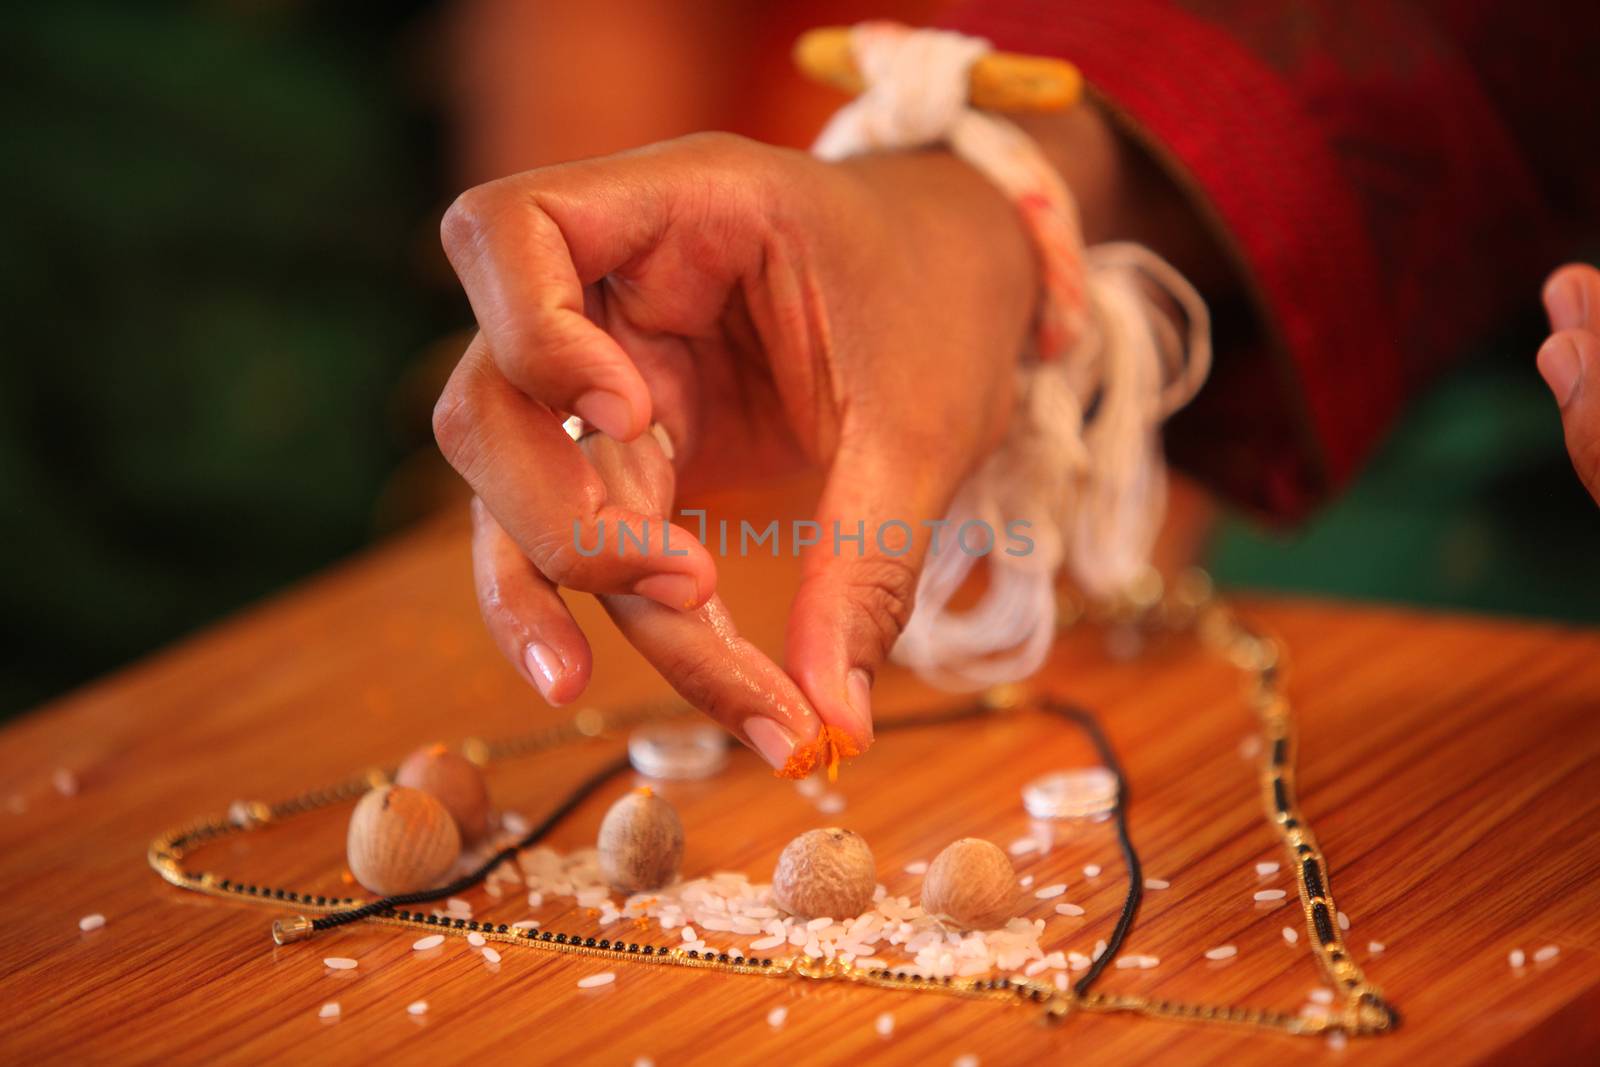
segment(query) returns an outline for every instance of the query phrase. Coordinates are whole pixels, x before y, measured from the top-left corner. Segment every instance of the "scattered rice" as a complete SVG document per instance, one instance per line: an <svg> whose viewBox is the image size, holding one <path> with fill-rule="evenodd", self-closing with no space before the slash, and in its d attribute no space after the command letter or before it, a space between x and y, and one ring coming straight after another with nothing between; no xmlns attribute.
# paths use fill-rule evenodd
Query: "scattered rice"
<svg viewBox="0 0 1600 1067"><path fill-rule="evenodd" d="M1277 862L1257 862L1255 866L1256 873L1260 876L1269 876L1278 872L1281 865Z"/></svg>
<svg viewBox="0 0 1600 1067"><path fill-rule="evenodd" d="M328 968L334 970L346 970L355 969L358 965L358 961L354 959L341 957L328 957L323 960L324 965Z"/></svg>
<svg viewBox="0 0 1600 1067"><path fill-rule="evenodd" d="M1287 894L1285 890L1279 889L1271 889L1254 892L1253 899L1259 902L1284 900Z"/></svg>
<svg viewBox="0 0 1600 1067"><path fill-rule="evenodd" d="M1170 884L1167 880L1155 878L1146 878L1144 881L1144 888L1151 890L1164 890L1170 888Z"/></svg>
<svg viewBox="0 0 1600 1067"><path fill-rule="evenodd" d="M1329 1005L1333 1003L1334 999L1334 995L1333 991L1325 988L1315 988L1308 995L1308 999L1315 1003L1323 1005Z"/></svg>
<svg viewBox="0 0 1600 1067"><path fill-rule="evenodd" d="M59 767L52 773L52 782L57 792L66 797L75 796L79 790L79 782L77 776L69 769L65 767Z"/></svg>
<svg viewBox="0 0 1600 1067"><path fill-rule="evenodd" d="M1119 969L1150 969L1156 967L1160 961L1158 957L1143 955L1130 955L1118 957L1114 966Z"/></svg>
<svg viewBox="0 0 1600 1067"><path fill-rule="evenodd" d="M640 1056L633 1061L633 1067L655 1067L654 1061L650 1057Z"/></svg>
<svg viewBox="0 0 1600 1067"><path fill-rule="evenodd" d="M920 875L925 874L929 866L928 861L923 860L920 860L907 864L904 869L906 873L913 875Z"/></svg>
<svg viewBox="0 0 1600 1067"><path fill-rule="evenodd" d="M1093 878L1097 877L1101 874L1102 870L1101 866L1097 864L1087 864L1083 869L1084 875L1089 878Z"/></svg>
<svg viewBox="0 0 1600 1067"><path fill-rule="evenodd" d="M1522 968L1526 962L1526 956L1523 950L1519 948L1511 951L1508 957L1508 962L1512 968Z"/></svg>
<svg viewBox="0 0 1600 1067"><path fill-rule="evenodd" d="M843 812L846 807L846 799L842 794L834 793L828 793L816 800L816 808L820 813L832 815Z"/></svg>
<svg viewBox="0 0 1600 1067"><path fill-rule="evenodd" d="M341 1014L341 1005L337 1002L327 1002L321 1006L318 1015L321 1019L338 1018Z"/></svg>
<svg viewBox="0 0 1600 1067"><path fill-rule="evenodd" d="M601 987L615 982L615 972L602 972L579 979L576 987L585 989Z"/></svg>
<svg viewBox="0 0 1600 1067"><path fill-rule="evenodd" d="M1369 941L1367 948L1369 953L1373 955L1377 955L1381 954L1385 951L1386 947L1383 942L1373 941Z"/></svg>
<svg viewBox="0 0 1600 1067"><path fill-rule="evenodd" d="M952 1067L979 1067L979 1060L977 1056L969 1053L957 1057L952 1063Z"/></svg>
<svg viewBox="0 0 1600 1067"><path fill-rule="evenodd" d="M532 827L523 816L516 812L506 811L500 815L501 826L505 831L518 837L525 836Z"/></svg>
<svg viewBox="0 0 1600 1067"><path fill-rule="evenodd" d="M686 942L698 940L699 935L693 926L685 926L681 932L682 940Z"/></svg>
<svg viewBox="0 0 1600 1067"><path fill-rule="evenodd" d="M1241 758L1252 759L1260 754L1262 743L1259 735L1252 734L1245 737L1240 743L1238 751Z"/></svg>
<svg viewBox="0 0 1600 1067"><path fill-rule="evenodd" d="M427 951L442 945L445 939L444 935L440 934L434 934L426 936L415 941L412 946L414 951Z"/></svg>
<svg viewBox="0 0 1600 1067"><path fill-rule="evenodd" d="M1328 1034L1327 1041L1329 1047L1337 1051L1343 1049L1347 1043L1347 1038L1344 1030L1333 1030Z"/></svg>
<svg viewBox="0 0 1600 1067"><path fill-rule="evenodd" d="M795 782L795 789L803 796L809 799L815 799L823 794L827 789L821 777L812 776Z"/></svg>
<svg viewBox="0 0 1600 1067"><path fill-rule="evenodd" d="M888 1012L884 1012L877 1017L874 1026L876 1033L881 1037L887 1038L893 1033L895 1026L895 1020L893 1014Z"/></svg>
<svg viewBox="0 0 1600 1067"><path fill-rule="evenodd" d="M1027 837L1013 841L1008 847L1009 854L1013 856L1020 856L1041 851L1042 845L1036 837Z"/></svg>
<svg viewBox="0 0 1600 1067"><path fill-rule="evenodd" d="M1098 961L1106 950L1107 946L1106 940L1102 939L1097 941L1095 946L1091 955L1091 961Z"/></svg>
<svg viewBox="0 0 1600 1067"><path fill-rule="evenodd" d="M542 924L537 920L521 920L510 924L511 929L520 930L524 930L537 928Z"/></svg>
<svg viewBox="0 0 1600 1067"><path fill-rule="evenodd" d="M491 964L496 964L500 963L502 959L501 955L496 949L491 946L487 946L482 949L482 954L485 960Z"/></svg>
<svg viewBox="0 0 1600 1067"><path fill-rule="evenodd" d="M97 913L92 913L81 918L78 923L80 931L87 932L99 929L105 925L107 920L103 914Z"/></svg>
<svg viewBox="0 0 1600 1067"><path fill-rule="evenodd" d="M428 1012L429 1006L427 1000L417 1000L408 1005L407 1009L407 1013L413 1016L420 1016L424 1015Z"/></svg>
<svg viewBox="0 0 1600 1067"><path fill-rule="evenodd" d="M1075 917L1085 915L1085 910L1081 906L1070 903L1063 903L1055 906L1056 913L1061 915Z"/></svg>
<svg viewBox="0 0 1600 1067"><path fill-rule="evenodd" d="M1340 910L1337 914L1337 921L1341 930L1346 931L1350 930L1351 922L1347 914Z"/></svg>
<svg viewBox="0 0 1600 1067"><path fill-rule="evenodd" d="M767 1024L771 1027L776 1028L781 1027L786 1020L788 1013L788 1008L784 1006L778 1006L770 1010L766 1017Z"/></svg>
<svg viewBox="0 0 1600 1067"><path fill-rule="evenodd" d="M1204 955L1207 959L1214 960L1221 960L1230 958L1236 956L1238 951L1235 945L1230 944L1217 947L1206 951Z"/></svg>
<svg viewBox="0 0 1600 1067"><path fill-rule="evenodd" d="M446 909L453 912L459 911L471 914L472 908L470 903L462 898L451 897L446 900Z"/></svg>
<svg viewBox="0 0 1600 1067"><path fill-rule="evenodd" d="M1034 875L1027 875L1019 878L1019 886L1025 889L1031 887L1035 880Z"/></svg>
<svg viewBox="0 0 1600 1067"><path fill-rule="evenodd" d="M483 947L486 943L486 939L480 932L474 931L468 934L466 939L469 945L476 947Z"/></svg>
<svg viewBox="0 0 1600 1067"><path fill-rule="evenodd" d="M1298 931L1292 927L1285 926L1282 930L1282 935L1285 941L1292 945L1298 941L1299 937Z"/></svg>
<svg viewBox="0 0 1600 1067"><path fill-rule="evenodd" d="M1534 953L1533 958L1536 963L1543 963L1554 959L1559 955L1560 951L1559 947L1553 944L1544 946Z"/></svg>
<svg viewBox="0 0 1600 1067"><path fill-rule="evenodd" d="M1042 900L1051 899L1062 895L1066 892L1067 886L1062 883L1059 883L1041 888L1034 893L1035 897Z"/></svg>

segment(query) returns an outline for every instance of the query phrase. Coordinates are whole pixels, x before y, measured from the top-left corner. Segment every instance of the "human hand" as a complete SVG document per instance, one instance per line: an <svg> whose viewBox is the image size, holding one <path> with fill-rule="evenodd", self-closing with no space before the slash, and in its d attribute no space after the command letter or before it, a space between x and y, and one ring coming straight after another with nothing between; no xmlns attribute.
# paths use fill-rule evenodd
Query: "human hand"
<svg viewBox="0 0 1600 1067"><path fill-rule="evenodd" d="M500 648L554 704L574 699L588 682L591 652L555 587L601 593L626 632L680 693L778 765L826 721L864 746L871 741L870 681L908 617L929 533L922 520L941 518L960 481L1002 436L1012 401L1012 369L1026 339L1036 290L1032 254L1011 206L976 173L940 152L876 157L835 165L724 135L701 135L626 154L529 172L470 190L446 213L441 236L481 327L435 409L439 446L477 494L474 554L480 606ZM710 604L717 572L709 551L678 525L644 551L582 555L604 528L659 526L641 500L618 495L560 424L573 411L617 442L636 442L655 419L669 436L677 479L701 486L733 486L806 465L828 472L816 517L823 531L866 524L865 550L833 553L830 538L808 554L790 620L786 659L790 694L748 683L749 648L728 657L727 620ZM888 518L906 522L916 535L903 556L882 552L870 532Z"/></svg>
<svg viewBox="0 0 1600 1067"><path fill-rule="evenodd" d="M1542 294L1553 332L1540 348L1537 358L1538 368L1560 405L1567 448L1579 477L1595 501L1600 504L1600 271L1589 265L1573 264L1558 269L1547 281Z"/></svg>

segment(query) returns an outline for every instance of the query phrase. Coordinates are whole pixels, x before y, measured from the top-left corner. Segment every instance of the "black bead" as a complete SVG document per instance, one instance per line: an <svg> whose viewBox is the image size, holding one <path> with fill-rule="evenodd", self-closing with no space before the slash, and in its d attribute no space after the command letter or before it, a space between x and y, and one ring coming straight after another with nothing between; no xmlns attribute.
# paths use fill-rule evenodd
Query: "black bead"
<svg viewBox="0 0 1600 1067"><path fill-rule="evenodd" d="M224 890L228 890L230 887L230 882L228 879L224 879L219 883L219 887Z"/></svg>
<svg viewBox="0 0 1600 1067"><path fill-rule="evenodd" d="M317 895L314 902L318 905L325 905L327 902L326 897L322 895Z"/></svg>
<svg viewBox="0 0 1600 1067"><path fill-rule="evenodd" d="M687 955L691 958L699 958L699 954L698 950L689 950Z"/></svg>
<svg viewBox="0 0 1600 1067"><path fill-rule="evenodd" d="M585 947L596 947L597 943L596 939L592 937L588 937L584 943Z"/></svg>
<svg viewBox="0 0 1600 1067"><path fill-rule="evenodd" d="M559 943L565 943L567 939L566 935L563 933L559 933L555 935L555 940Z"/></svg>
<svg viewBox="0 0 1600 1067"><path fill-rule="evenodd" d="M769 958L763 958L761 961L761 965L764 967L772 967L772 960Z"/></svg>
<svg viewBox="0 0 1600 1067"><path fill-rule="evenodd" d="M502 923L498 927L498 932L502 934L508 933L509 928L507 924Z"/></svg>
<svg viewBox="0 0 1600 1067"><path fill-rule="evenodd" d="M719 962L728 963L730 958L727 953L722 953L718 955Z"/></svg>
<svg viewBox="0 0 1600 1067"><path fill-rule="evenodd" d="M598 947L602 949L610 949L610 944L609 939L601 939L598 943Z"/></svg>
<svg viewBox="0 0 1600 1067"><path fill-rule="evenodd" d="M640 946L636 943L630 943L628 946L628 951L632 953L638 953Z"/></svg>
<svg viewBox="0 0 1600 1067"><path fill-rule="evenodd" d="M456 919L454 924L457 929L464 929L466 925L466 919Z"/></svg>
<svg viewBox="0 0 1600 1067"><path fill-rule="evenodd" d="M437 925L438 921L438 916L433 914L426 915L426 923L430 925Z"/></svg>
<svg viewBox="0 0 1600 1067"><path fill-rule="evenodd" d="M743 965L745 962L745 958L741 955L734 955L733 962L737 965Z"/></svg>

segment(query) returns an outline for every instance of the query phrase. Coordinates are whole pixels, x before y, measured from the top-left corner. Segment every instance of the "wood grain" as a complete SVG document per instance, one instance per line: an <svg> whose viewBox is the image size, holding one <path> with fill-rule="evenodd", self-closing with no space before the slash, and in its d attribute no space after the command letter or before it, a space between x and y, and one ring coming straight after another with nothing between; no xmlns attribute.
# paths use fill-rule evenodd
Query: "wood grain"
<svg viewBox="0 0 1600 1067"><path fill-rule="evenodd" d="M968 1051L988 1066L1069 1057L1084 1063L1247 1064L1360 1057L1363 1063L1592 1062L1600 1044L1600 715L1600 634L1543 626L1331 604L1257 600L1244 607L1289 640L1302 730L1301 800L1325 847L1356 952L1406 1018L1402 1031L1337 1052L1320 1042L1116 1017L1080 1017L1047 1029L1026 1009L816 984L619 965L614 986L577 990L596 963L512 948L495 970L457 939L422 957L408 932L364 926L279 949L267 937L272 911L182 894L146 869L143 848L158 829L244 797L273 798L402 756L420 742L517 733L551 715L492 650L472 605L464 528L452 521L427 528L6 728L0 751L0 825L7 921L0 923L0 974L10 1018L0 1037L2 1062L453 1062L746 1063L760 1061L945 1063ZM1082 630L1063 639L1041 683L1098 711L1125 759L1133 790L1131 824L1150 873L1172 886L1149 894L1128 950L1162 958L1153 971L1110 971L1103 987L1295 1009L1319 980L1308 953L1280 939L1293 912L1254 906L1255 861L1279 858L1239 744L1251 729L1235 674L1182 641L1126 663L1109 659L1097 634ZM957 727L892 734L842 775L846 811L828 818L741 752L717 781L666 787L688 827L687 873L734 868L766 881L781 846L798 831L835 821L867 836L891 892L918 891L902 867L964 834L1008 842L1028 831L1017 788L1036 773L1093 759L1080 736L1025 713ZM1019 863L1042 884L1063 880L1088 916L1069 921L1041 902L1049 947L1084 949L1109 930L1124 889L1108 827L1063 831L1050 854ZM238 877L337 888L345 810L220 845L199 862ZM532 814L617 747L600 740L568 754L497 766L491 780L497 803ZM721 589L748 632L768 648L780 645L789 561L727 561ZM574 600L597 647L593 704L616 707L664 690L580 597ZM890 671L875 695L882 717L949 701ZM587 845L619 783L559 829L557 846ZM1559 944L1560 959L1513 974L1506 953ZM481 915L529 918L526 902L477 895ZM65 798L49 782L57 766L76 772L82 792ZM1201 953L1225 941L1240 946L1236 960L1208 963ZM108 916L106 928L82 935L76 920L91 911ZM325 972L328 954L360 959L356 972ZM872 1023L885 1010L898 1020L892 1039L879 1039ZM342 1002L339 1022L316 1018L326 1000ZM790 1006L781 1030L766 1025L768 1009ZM419 997L432 1006L422 1019L404 1012ZM1369 939L1388 951L1366 960Z"/></svg>

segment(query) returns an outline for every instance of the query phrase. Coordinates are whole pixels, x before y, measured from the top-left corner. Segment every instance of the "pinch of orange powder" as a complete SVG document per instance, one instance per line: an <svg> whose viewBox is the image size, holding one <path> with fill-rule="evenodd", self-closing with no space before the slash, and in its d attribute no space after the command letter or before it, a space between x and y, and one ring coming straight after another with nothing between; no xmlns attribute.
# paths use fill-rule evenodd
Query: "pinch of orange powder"
<svg viewBox="0 0 1600 1067"><path fill-rule="evenodd" d="M840 760L859 756L862 750L853 737L840 728L824 724L815 740L803 745L797 746L783 766L774 772L777 777L794 780L808 778L820 764L826 764L829 782L836 782Z"/></svg>

